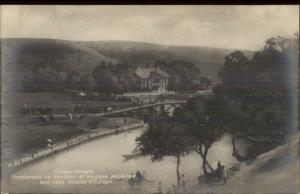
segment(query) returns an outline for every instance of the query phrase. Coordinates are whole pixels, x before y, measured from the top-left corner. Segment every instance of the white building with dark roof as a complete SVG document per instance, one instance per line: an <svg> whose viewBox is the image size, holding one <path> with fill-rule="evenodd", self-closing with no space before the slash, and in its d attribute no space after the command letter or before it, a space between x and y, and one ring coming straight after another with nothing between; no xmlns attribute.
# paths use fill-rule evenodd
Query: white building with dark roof
<svg viewBox="0 0 300 194"><path fill-rule="evenodd" d="M137 68L135 72L135 73L137 77L137 82L138 86L141 90L154 91L158 91L159 93L163 93L167 91L168 81L169 77L170 77L168 73L158 67L156 68Z"/></svg>

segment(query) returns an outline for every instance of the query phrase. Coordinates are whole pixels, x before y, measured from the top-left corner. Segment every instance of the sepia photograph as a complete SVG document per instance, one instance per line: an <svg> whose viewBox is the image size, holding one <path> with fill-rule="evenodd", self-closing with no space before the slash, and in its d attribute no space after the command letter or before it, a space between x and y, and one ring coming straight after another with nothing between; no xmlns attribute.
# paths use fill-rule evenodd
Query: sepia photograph
<svg viewBox="0 0 300 194"><path fill-rule="evenodd" d="M254 193L287 194L300 192L299 139L299 5L0 5L1 74L1 194L15 193L46 194L73 194L105 193L109 194L134 193L149 194L206 193Z"/></svg>

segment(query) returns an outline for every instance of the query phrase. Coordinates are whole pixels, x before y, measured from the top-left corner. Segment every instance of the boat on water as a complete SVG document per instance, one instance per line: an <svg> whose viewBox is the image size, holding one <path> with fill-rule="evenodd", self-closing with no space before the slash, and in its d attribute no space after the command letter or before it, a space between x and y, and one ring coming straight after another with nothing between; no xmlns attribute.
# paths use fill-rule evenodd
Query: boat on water
<svg viewBox="0 0 300 194"><path fill-rule="evenodd" d="M122 155L125 161L133 159L136 159L141 156L141 153L139 152L134 152L130 154L126 154Z"/></svg>
<svg viewBox="0 0 300 194"><path fill-rule="evenodd" d="M278 142L282 140L283 139L277 136L271 135L266 136L268 135L264 136L256 136L248 135L247 138L248 140L259 143L271 143Z"/></svg>
<svg viewBox="0 0 300 194"><path fill-rule="evenodd" d="M248 129L248 133L246 134L240 134L242 135L248 139L248 140L259 143L268 143L279 142L283 140L284 138L284 131L286 131L286 129L279 130L275 130L267 134L260 134L250 129Z"/></svg>

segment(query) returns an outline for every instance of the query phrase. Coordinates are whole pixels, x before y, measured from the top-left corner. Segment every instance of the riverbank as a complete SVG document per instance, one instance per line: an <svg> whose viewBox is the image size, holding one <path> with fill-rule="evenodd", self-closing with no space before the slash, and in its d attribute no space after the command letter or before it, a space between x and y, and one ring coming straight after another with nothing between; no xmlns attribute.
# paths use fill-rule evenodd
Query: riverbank
<svg viewBox="0 0 300 194"><path fill-rule="evenodd" d="M95 130L104 131L118 128L123 126L124 124L125 117L112 118L104 117L87 117L87 116L80 119L75 119L71 120L65 119L56 119L52 122L42 122L41 120L34 118L22 117L6 118L2 120L1 127L1 138L2 164L4 164L27 156L40 150L47 148L48 144L47 138L51 140L54 145L77 137L81 135L89 134ZM131 118L126 118L126 124L130 125L141 122L139 119Z"/></svg>
<svg viewBox="0 0 300 194"><path fill-rule="evenodd" d="M19 176L34 175L45 176L55 176L59 175L60 170L71 172L75 172L79 170L88 171L92 171L91 175L127 175L129 176L138 170L145 174L146 181L132 189L128 183L128 178L124 178L119 180L114 179L111 184L69 184L67 180L64 180L64 184L56 184L55 180L47 184L40 184L39 180L13 180L8 176L7 191L14 193L42 193L46 191L52 191L56 193L91 193L95 192L108 193L153 193L157 192L159 182L163 183L161 186L164 193L172 189L172 184L176 184L176 159L173 157L165 157L162 161L156 162L152 162L150 157L148 156L125 161L123 155L132 153L136 146L135 138L141 136L147 127L143 127L126 133L119 133L90 141L64 151L56 155L50 156L23 167L13 172L13 175ZM230 189L235 187L241 183L235 181L235 176L240 180L239 176L245 178L250 178L248 173L244 174L246 168L254 165L264 172L255 172L253 178L254 180L261 175L268 173L266 167L270 167L270 165L265 166L257 165L263 157L259 156L256 160L241 164L235 175L231 176L226 185L220 184L213 185L207 184L198 184L197 177L202 174L201 165L201 161L198 154L192 153L182 158L180 168L180 172L185 175L187 193L224 193L224 189L228 189L228 193L232 193ZM208 159L214 168L219 160L226 166L226 170L239 162L231 156L232 149L230 136L226 135L220 139L217 143L213 144L209 154ZM268 176L265 181L276 177L277 169L284 173L285 170L275 166L275 172L273 164L272 172L272 176ZM284 153L291 148L297 148L296 143L289 147L285 147L280 153ZM241 189L245 188L250 182L246 180L243 188L241 184ZM277 160L278 153L274 155L273 159ZM274 161L270 158L264 158L270 161ZM274 152L269 152L270 156L274 154ZM96 178L96 181L104 180ZM263 175L260 180L262 183ZM278 166L282 167L280 162ZM286 174L291 172L287 170ZM291 181L292 176L288 179ZM264 191L263 187L260 191Z"/></svg>
<svg viewBox="0 0 300 194"><path fill-rule="evenodd" d="M286 144L278 146L257 156L255 160L243 163L238 163L230 169L235 169L235 172L229 176L226 184L192 185L189 189L189 193L244 193L250 191L254 193L297 193L300 185L299 168L299 132L291 135Z"/></svg>
<svg viewBox="0 0 300 194"><path fill-rule="evenodd" d="M57 143L52 145L52 146L30 153L29 153L22 157L12 161L6 163L7 167L12 169L26 164L45 157L58 152L62 151L66 149L80 144L95 138L103 137L109 135L127 131L127 130L131 130L142 127L145 125L143 121L140 121L140 122L112 129L95 129L86 134L80 135L74 138Z"/></svg>
<svg viewBox="0 0 300 194"><path fill-rule="evenodd" d="M222 190L222 192L229 192L229 191L237 193L248 190L249 191L257 193L261 192L268 193L298 193L300 184L299 169L299 131L289 136L287 143L279 146L273 149L258 156L253 162L249 163L245 163L241 164L239 172L229 180L229 182Z"/></svg>

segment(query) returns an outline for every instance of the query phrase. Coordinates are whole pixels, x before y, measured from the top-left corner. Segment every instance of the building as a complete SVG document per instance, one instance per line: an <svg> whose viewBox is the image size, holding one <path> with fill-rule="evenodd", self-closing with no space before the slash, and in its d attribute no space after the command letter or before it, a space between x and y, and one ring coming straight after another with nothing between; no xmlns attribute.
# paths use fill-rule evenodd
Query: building
<svg viewBox="0 0 300 194"><path fill-rule="evenodd" d="M210 90L212 86L211 80L208 77L204 76L199 76L201 75L198 76L194 79L193 79L192 83L195 85L198 90Z"/></svg>
<svg viewBox="0 0 300 194"><path fill-rule="evenodd" d="M156 91L160 93L163 93L167 91L168 81L169 77L170 77L168 73L160 69L159 67L155 68L140 68L140 67L136 69L135 74L137 77L137 84L139 89L146 91Z"/></svg>

